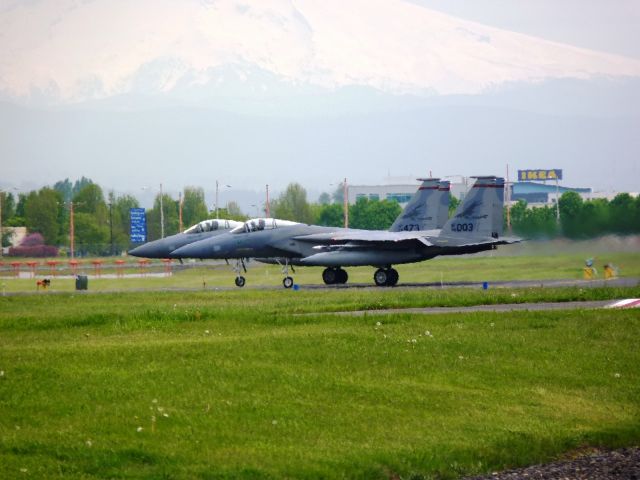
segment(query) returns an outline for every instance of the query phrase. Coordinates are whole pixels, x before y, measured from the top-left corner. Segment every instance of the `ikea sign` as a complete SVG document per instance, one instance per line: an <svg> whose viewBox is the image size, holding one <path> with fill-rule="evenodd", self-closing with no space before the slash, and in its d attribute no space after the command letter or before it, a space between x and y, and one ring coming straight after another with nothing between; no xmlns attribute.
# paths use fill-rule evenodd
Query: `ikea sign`
<svg viewBox="0 0 640 480"><path fill-rule="evenodd" d="M533 169L531 170L518 170L518 181L533 181L562 180L562 169Z"/></svg>

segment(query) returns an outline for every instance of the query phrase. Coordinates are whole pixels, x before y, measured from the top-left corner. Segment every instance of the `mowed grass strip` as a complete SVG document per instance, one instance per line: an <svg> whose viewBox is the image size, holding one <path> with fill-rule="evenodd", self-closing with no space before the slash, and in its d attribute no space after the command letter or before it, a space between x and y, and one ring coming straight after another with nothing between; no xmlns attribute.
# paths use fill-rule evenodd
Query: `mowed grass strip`
<svg viewBox="0 0 640 480"><path fill-rule="evenodd" d="M600 287L518 288L491 288L483 291L480 287L458 288L373 288L367 289L283 290L264 291L243 289L199 292L139 292L105 293L94 295L85 292L54 295L14 296L0 297L0 327L20 330L53 329L78 326L98 326L106 322L124 329L148 320L156 322L156 326L206 318L224 318L250 314L253 322L265 321L269 323L286 321L282 314L306 314L347 311L429 307L448 307L516 303L592 301L640 297L640 287L612 287L605 285Z"/></svg>
<svg viewBox="0 0 640 480"><path fill-rule="evenodd" d="M369 297L351 292L229 292L216 298L202 294L145 294L4 298L0 300L0 477L87 478L408 478L417 475L448 478L546 460L567 450L585 445L629 446L640 441L640 354L637 345L640 317L637 311L572 311L456 314L428 316L402 314L371 317L300 316L293 313L350 306L358 310L368 302L391 303L394 292L382 291ZM444 301L461 304L480 291L450 292ZM420 291L398 300L400 306L411 306ZM426 291L421 294L433 302L443 302ZM577 289L568 289L563 295L581 294Z"/></svg>
<svg viewBox="0 0 640 480"><path fill-rule="evenodd" d="M550 248L535 254L528 254L527 245L502 246L498 251L468 256L440 257L419 263L395 266L400 274L399 286L405 283L474 282L495 282L517 280L582 279L585 259L596 255L592 253L557 251ZM135 274L122 278L95 278L92 266L87 264L81 272L89 275L89 291L180 289L210 289L218 287L234 288L234 275L231 267L224 264L202 266L196 261L191 268L181 269L177 267L171 276L147 276ZM597 253L595 263L601 280L604 274L603 267L604 263L611 263L618 267L620 276L630 278L640 278L640 254L636 252ZM283 276L280 267L261 264L251 260L246 274L247 288L265 286L281 287ZM3 292L37 292L36 279L12 278L8 269L0 279L0 286ZM304 285L322 284L322 267L300 267L290 273L297 284ZM349 267L349 283L373 284L374 267ZM52 282L49 291L73 291L75 287L75 278L50 277ZM162 269L160 262L155 261L157 269ZM114 274L113 268L102 272ZM516 254L523 248L526 254ZM510 252L515 256L507 256Z"/></svg>

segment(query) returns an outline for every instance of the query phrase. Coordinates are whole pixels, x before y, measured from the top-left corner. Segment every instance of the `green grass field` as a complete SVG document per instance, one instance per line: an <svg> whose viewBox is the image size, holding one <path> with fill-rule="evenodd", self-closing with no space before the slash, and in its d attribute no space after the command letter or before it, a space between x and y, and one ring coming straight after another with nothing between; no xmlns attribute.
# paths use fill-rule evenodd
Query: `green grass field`
<svg viewBox="0 0 640 480"><path fill-rule="evenodd" d="M400 283L435 282L530 280L561 279L582 279L585 258L595 257L600 280L604 274L602 266L606 263L612 263L618 267L620 276L640 278L640 252L602 252L597 249L548 247L532 250L525 246L516 245L485 254L459 257L442 257L419 263L397 266L400 276ZM83 270L89 275L89 291L106 291L136 289L159 289L184 288L197 289L217 287L233 287L234 274L230 266L224 264L208 267L198 267L197 261L194 268L178 271L168 277L149 276L145 277L135 274L126 278L94 278L91 265ZM260 286L281 286L283 276L280 267L265 265L250 261L246 275L247 287ZM17 279L9 276L9 272L5 272L6 276L0 278L0 286L3 292L36 292L35 279ZM322 283L321 276L322 268L300 267L292 275L296 283L303 285ZM373 268L369 267L347 268L350 283L364 283L373 284ZM72 291L75 287L75 279L51 277L52 281L51 291ZM162 271L161 262L155 262L157 271ZM134 268L128 272L137 272Z"/></svg>
<svg viewBox="0 0 640 480"><path fill-rule="evenodd" d="M425 315L337 316L321 312L410 306L463 305L517 301L595 299L640 296L640 287L633 288L497 289L396 289L293 291L146 292L92 295L68 294L0 297L0 478L448 478L548 460L569 451L592 445L616 446L640 444L640 382L640 312L603 310Z"/></svg>

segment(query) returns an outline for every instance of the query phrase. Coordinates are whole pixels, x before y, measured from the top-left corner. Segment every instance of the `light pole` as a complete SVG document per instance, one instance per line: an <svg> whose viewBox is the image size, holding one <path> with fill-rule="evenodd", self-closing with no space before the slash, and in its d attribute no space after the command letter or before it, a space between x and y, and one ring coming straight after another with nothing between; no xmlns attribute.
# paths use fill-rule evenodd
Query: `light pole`
<svg viewBox="0 0 640 480"><path fill-rule="evenodd" d="M69 201L70 209L70 252L71 258L73 261L75 253L75 237L74 214L74 201Z"/></svg>
<svg viewBox="0 0 640 480"><path fill-rule="evenodd" d="M343 199L344 221L344 227L348 229L349 220L349 216L348 209L349 205L348 192L348 187L347 178L345 177L343 182L337 184L331 183L328 185L333 186L338 186L338 187L342 186L343 190Z"/></svg>
<svg viewBox="0 0 640 480"><path fill-rule="evenodd" d="M183 232L183 202L182 191L180 191L179 194L179 232Z"/></svg>
<svg viewBox="0 0 640 480"><path fill-rule="evenodd" d="M269 186L270 185L266 184L266 196L265 213L267 218L269 218L271 217L270 213L270 209L269 190Z"/></svg>
<svg viewBox="0 0 640 480"><path fill-rule="evenodd" d="M113 228L112 207L112 203L110 200L109 205L109 214L110 234L110 255L113 256L114 254L113 232Z"/></svg>
<svg viewBox="0 0 640 480"><path fill-rule="evenodd" d="M164 238L164 217L163 200L163 196L162 183L160 183L160 213L161 233L161 238Z"/></svg>
<svg viewBox="0 0 640 480"><path fill-rule="evenodd" d="M219 219L219 209L218 205L219 201L219 182L217 179L215 183L216 184L215 197L215 203L216 219ZM231 189L231 185L225 184L223 186Z"/></svg>
<svg viewBox="0 0 640 480"><path fill-rule="evenodd" d="M348 229L349 219L349 210L348 205L349 207L348 192L348 187L347 178L345 177L343 185L344 190L343 194L344 198L344 227Z"/></svg>
<svg viewBox="0 0 640 480"><path fill-rule="evenodd" d="M461 180L461 184L464 185L464 194L461 194L460 201L462 201L466 196L468 192L468 178L470 178L460 174L456 174L452 175L449 175L442 178L452 178L457 177Z"/></svg>

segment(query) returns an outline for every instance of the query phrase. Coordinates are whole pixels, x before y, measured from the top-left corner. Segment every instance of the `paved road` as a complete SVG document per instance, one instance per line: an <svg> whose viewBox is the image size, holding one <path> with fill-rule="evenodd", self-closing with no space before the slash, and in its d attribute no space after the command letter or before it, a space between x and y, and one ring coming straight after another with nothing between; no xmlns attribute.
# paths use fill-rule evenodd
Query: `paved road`
<svg viewBox="0 0 640 480"><path fill-rule="evenodd" d="M416 308L404 308L375 310L357 311L335 312L338 315L352 315L356 316L371 315L382 315L407 313L416 314L432 314L455 313L484 312L538 311L559 310L586 309L596 309L603 308L615 302L614 300L606 300L602 301L587 301L565 302L530 303L508 304L480 305L463 307L438 307Z"/></svg>
<svg viewBox="0 0 640 480"><path fill-rule="evenodd" d="M610 280L586 280L564 279L532 280L502 281L488 282L488 288L502 287L503 288L527 288L542 287L553 288L575 286L590 288L597 287L631 287L640 286L640 278L619 278ZM401 283L394 288L465 288L473 287L482 288L484 282L468 282L449 282ZM377 287L371 283L350 284L330 286L319 284L300 285L300 289L325 289L372 288L374 289L390 287ZM282 287L267 286L263 287L256 286L250 288L265 289L277 289Z"/></svg>
<svg viewBox="0 0 640 480"><path fill-rule="evenodd" d="M610 280L590 280L592 281L569 279L529 280L488 282L488 288L553 288L577 286L583 288L610 287L633 287L640 286L640 278L619 278ZM402 283L395 287L378 287L370 283L351 283L343 285L303 284L298 286L300 290L355 289L412 289L421 288L440 289L463 288L483 288L483 282L426 282L424 283ZM241 289L232 285L226 286L209 286L202 288L163 287L127 289L99 290L91 290L91 278L88 291L75 292L79 294L105 293L148 292L154 291L159 292L192 292L207 291L211 292L220 291L283 290L281 285L270 286L258 285L254 286L248 285ZM19 292L5 292L4 296L20 295L49 294L72 293L69 291L63 292L52 289L46 292L31 291Z"/></svg>

